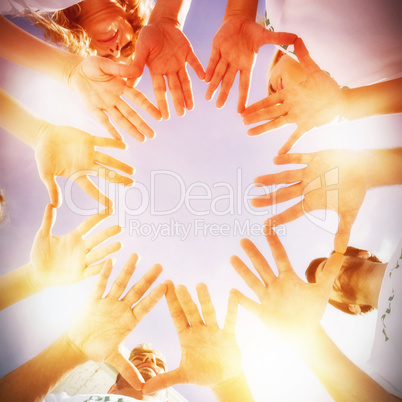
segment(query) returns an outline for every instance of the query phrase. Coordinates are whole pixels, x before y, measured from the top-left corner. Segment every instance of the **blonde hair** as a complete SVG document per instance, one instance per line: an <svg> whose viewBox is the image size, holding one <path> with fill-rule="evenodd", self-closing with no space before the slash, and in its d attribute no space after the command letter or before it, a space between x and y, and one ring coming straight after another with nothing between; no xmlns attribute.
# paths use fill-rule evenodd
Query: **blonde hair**
<svg viewBox="0 0 402 402"><path fill-rule="evenodd" d="M50 12L39 11L26 14L34 23L44 31L46 39L73 53L83 56L93 55L97 52L91 47L91 41L84 29L78 23L81 13L81 9L80 4L76 4L65 9L49 13ZM135 45L141 28L147 23L153 6L151 0L115 0L124 10L127 15L127 19L133 28L134 32L133 43Z"/></svg>

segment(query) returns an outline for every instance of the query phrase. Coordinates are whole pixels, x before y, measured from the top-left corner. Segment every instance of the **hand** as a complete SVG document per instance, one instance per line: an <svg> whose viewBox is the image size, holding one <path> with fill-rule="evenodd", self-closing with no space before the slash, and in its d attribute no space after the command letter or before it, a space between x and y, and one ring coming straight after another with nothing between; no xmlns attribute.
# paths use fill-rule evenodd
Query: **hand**
<svg viewBox="0 0 402 402"><path fill-rule="evenodd" d="M31 252L32 282L35 288L42 289L51 286L63 286L77 282L99 273L102 267L103 263L99 261L121 249L122 244L118 242L97 249L97 247L122 231L121 227L117 225L109 227L90 237L82 239L101 222L110 216L110 212L105 210L88 218L73 231L63 236L53 236L51 232L56 218L56 210L49 204L46 208L42 224L35 237Z"/></svg>
<svg viewBox="0 0 402 402"><path fill-rule="evenodd" d="M208 290L205 284L198 284L197 291L203 317L201 316L187 289L183 285L176 287L176 293L173 283L168 280L166 298L170 313L177 331L181 347L182 355L179 368L170 372L160 374L147 381L143 389L143 394L149 394L179 383L190 383L205 386L216 387L226 381L237 377L242 374L241 359L241 353L235 338L235 331L237 311L237 301L233 295L229 299L227 315L225 321L224 329L219 329L214 308L212 304Z"/></svg>
<svg viewBox="0 0 402 402"><path fill-rule="evenodd" d="M366 191L370 188L364 167L371 163L364 152L343 150L326 150L310 154L293 154L281 155L274 158L274 164L307 164L307 167L297 170L293 170L257 177L255 181L256 186L264 186L296 183L266 195L255 197L252 201L253 207L261 207L281 203L303 195L303 200L281 213L267 220L266 224L270 226L278 226L292 221L311 211L323 209L330 209L336 212L340 219L337 233L335 237L335 251L344 253L348 244L351 229L365 197Z"/></svg>
<svg viewBox="0 0 402 402"><path fill-rule="evenodd" d="M342 91L338 84L312 60L302 40L298 38L295 43L295 52L306 74L305 81L288 87L248 107L242 114L244 124L252 124L266 120L270 121L247 131L250 136L258 135L280 127L286 124L297 123L297 128L279 151L279 155L288 152L300 137L315 127L319 127L333 121L335 117L342 115L344 99Z"/></svg>
<svg viewBox="0 0 402 402"><path fill-rule="evenodd" d="M152 138L155 136L155 132L122 97L123 94L131 101L142 108L158 121L161 117L159 110L139 91L128 85L124 78L132 78L134 70L130 66L113 62L105 58L94 56L90 56L85 58L71 70L68 76L67 81L70 87L80 95L85 106L100 122L114 138L121 140L122 136L117 130L111 122L108 116L137 140L141 142L145 141L145 137Z"/></svg>
<svg viewBox="0 0 402 402"><path fill-rule="evenodd" d="M256 55L260 47L265 44L292 44L296 40L297 36L293 34L283 33L275 33L267 30L256 22L237 16L231 16L225 20L213 39L212 50L206 73L205 81L209 84L206 94L206 99L211 100L220 82L221 88L216 105L219 109L225 105L225 104L237 73L240 70L239 97L237 111L239 113L243 112L248 99L249 89L251 77Z"/></svg>
<svg viewBox="0 0 402 402"><path fill-rule="evenodd" d="M157 285L146 297L142 297L162 272L162 266L154 265L139 281L130 288L126 294L122 297L126 287L134 272L138 259L138 255L132 254L106 296L102 297L105 291L108 279L111 273L112 265L110 261L105 263L94 290L84 307L75 318L69 330L67 335L72 344L83 354L94 361L105 361L115 367L118 371L134 389L141 390L144 381L141 375L131 362L126 359L120 352L120 347L127 336L152 309L162 297L167 289L165 284Z"/></svg>
<svg viewBox="0 0 402 402"><path fill-rule="evenodd" d="M95 150L95 146L102 147L109 147L121 149L126 149L127 145L123 142L118 140L94 136L71 127L55 126L46 122L42 125L35 142L35 155L41 179L47 187L52 205L56 207L60 206L62 198L60 189L55 179L56 175L71 178L89 195L97 201L108 207L112 205L112 201L102 193L88 177L89 174L96 175L109 181L129 186L133 184L133 179L123 176L108 168L118 169L131 176L134 171L132 167L106 154Z"/></svg>
<svg viewBox="0 0 402 402"><path fill-rule="evenodd" d="M325 311L333 283L342 264L343 255L336 253L331 256L325 266L324 270L317 283L310 284L303 281L297 276L290 263L285 250L275 232L271 228L266 237L278 269L278 276L276 276L266 260L253 243L247 239L241 239L241 246L250 259L260 278L253 273L239 257L231 256L231 263L233 267L259 299L260 303L253 301L237 290L233 290L242 306L256 316L268 327L281 337L291 341L312 333L320 327L320 320Z"/></svg>
<svg viewBox="0 0 402 402"><path fill-rule="evenodd" d="M165 81L163 76L166 76L174 105L177 115L182 116L185 114L185 108L191 111L194 107L194 102L190 79L186 69L187 62L194 70L199 78L203 81L205 73L203 67L193 51L191 44L181 30L180 25L172 20L168 19L161 19L156 22L147 25L142 28L137 42L135 56L132 66L137 68L137 76L141 75L146 63L151 75L156 100L163 119L169 119L169 110L167 102Z"/></svg>

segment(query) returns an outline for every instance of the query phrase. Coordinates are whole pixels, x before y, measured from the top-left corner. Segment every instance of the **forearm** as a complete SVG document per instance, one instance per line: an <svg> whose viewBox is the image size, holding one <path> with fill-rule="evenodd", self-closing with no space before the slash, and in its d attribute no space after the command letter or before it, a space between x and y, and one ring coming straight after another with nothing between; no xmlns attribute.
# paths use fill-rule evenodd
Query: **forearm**
<svg viewBox="0 0 402 402"><path fill-rule="evenodd" d="M390 185L402 184L402 148L393 148L395 149L369 150L365 151L366 153L368 180L371 187Z"/></svg>
<svg viewBox="0 0 402 402"><path fill-rule="evenodd" d="M11 61L51 77L68 85L69 77L73 69L82 59L81 57L64 51L48 44L40 40L21 29L0 15L0 56Z"/></svg>
<svg viewBox="0 0 402 402"><path fill-rule="evenodd" d="M297 352L328 391L335 401L393 401L398 399L387 392L376 382L369 376L349 360L338 348L321 328L307 338L304 342L300 342L296 347Z"/></svg>
<svg viewBox="0 0 402 402"><path fill-rule="evenodd" d="M257 10L258 0L228 0L225 12L224 20L229 17L238 16L255 21Z"/></svg>
<svg viewBox="0 0 402 402"><path fill-rule="evenodd" d="M220 385L215 387L211 387L212 390L218 402L249 402L254 401L254 399L244 374L241 374L239 377L226 381Z"/></svg>
<svg viewBox="0 0 402 402"><path fill-rule="evenodd" d="M1 310L19 301L29 297L43 290L35 282L32 273L32 265L29 263L0 277L0 310Z"/></svg>
<svg viewBox="0 0 402 402"><path fill-rule="evenodd" d="M160 19L166 19L173 20L179 23L182 28L191 4L191 0L158 0L152 12L149 20L149 24L153 23Z"/></svg>
<svg viewBox="0 0 402 402"><path fill-rule="evenodd" d="M343 116L347 119L352 120L370 116L373 115L398 113L402 112L402 78L396 79L371 85L350 89L343 89L342 92L344 96L344 109Z"/></svg>
<svg viewBox="0 0 402 402"><path fill-rule="evenodd" d="M77 366L86 362L87 358L72 346L64 334L51 345L38 355L20 367L8 374L0 380L0 391L1 399L5 401L23 402L30 401L42 401L49 392L73 369Z"/></svg>
<svg viewBox="0 0 402 402"><path fill-rule="evenodd" d="M31 113L19 102L0 88L0 126L34 149L36 137L44 121L38 118Z"/></svg>

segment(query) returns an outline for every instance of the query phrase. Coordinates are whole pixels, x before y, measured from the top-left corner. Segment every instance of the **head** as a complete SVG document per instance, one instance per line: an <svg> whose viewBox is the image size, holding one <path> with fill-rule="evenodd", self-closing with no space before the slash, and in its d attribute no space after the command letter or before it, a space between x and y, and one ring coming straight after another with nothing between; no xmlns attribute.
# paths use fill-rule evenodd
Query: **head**
<svg viewBox="0 0 402 402"><path fill-rule="evenodd" d="M343 264L336 279L330 296L329 303L338 309L348 314L354 315L367 313L375 308L371 305L363 304L358 303L359 295L359 280L365 272L363 269L367 261L375 263L382 264L380 260L374 255L365 250L352 247L347 247ZM309 265L305 273L307 281L314 284L323 270L328 257L314 259ZM335 252L334 250L331 254Z"/></svg>
<svg viewBox="0 0 402 402"><path fill-rule="evenodd" d="M301 82L305 80L306 76L305 72L300 63L287 54L278 49L274 53L268 73L268 95L271 95L281 90Z"/></svg>
<svg viewBox="0 0 402 402"><path fill-rule="evenodd" d="M149 0L86 0L65 9L51 13L39 12L30 16L38 26L44 30L46 38L71 52L85 56L90 55L96 55L109 58L116 61L129 63L133 57L136 43L140 30L146 23L151 10L151 4Z"/></svg>
<svg viewBox="0 0 402 402"><path fill-rule="evenodd" d="M145 381L159 374L167 371L167 364L164 356L157 351L153 349L151 345L147 344L143 344L136 347L131 351L129 359L138 370ZM114 385L109 389L109 393L113 394L129 396L136 398L140 400L144 399L142 393L133 389L125 379L119 374L118 374ZM160 393L161 398L160 401L165 402L163 397L164 393ZM159 396L159 392L155 395L151 395L154 399Z"/></svg>

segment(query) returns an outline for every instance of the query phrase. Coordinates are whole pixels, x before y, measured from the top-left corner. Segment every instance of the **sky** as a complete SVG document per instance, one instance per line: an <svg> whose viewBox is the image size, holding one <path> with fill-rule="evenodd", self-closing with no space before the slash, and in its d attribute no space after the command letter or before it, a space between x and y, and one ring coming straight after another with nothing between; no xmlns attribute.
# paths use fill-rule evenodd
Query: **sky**
<svg viewBox="0 0 402 402"><path fill-rule="evenodd" d="M230 289L234 287L251 297L255 297L230 265L229 259L234 253L249 263L239 244L241 237L249 237L274 266L270 251L262 232L264 220L296 202L292 201L273 208L255 209L249 206L249 197L260 193L252 185L254 178L263 174L278 172L284 168L271 162L294 128L290 126L256 137L248 137L240 116L236 113L237 95L237 78L225 108L218 110L213 102L205 101L206 86L189 67L196 108L179 119L173 112L169 121L156 122L139 109L140 114L157 132L156 138L140 144L124 132L129 150L111 150L107 152L134 166L136 186L128 190L100 182L116 202L115 214L99 226L96 231L118 223L125 229L117 238L125 247L114 256L117 261L112 275L114 279L132 252L140 253L141 261L130 283L134 283L155 263L160 263L164 270L159 282L170 279L176 284L185 284L196 301L195 285L201 281L207 284L221 324L224 319ZM6 218L0 229L0 274L4 274L28 262L33 239L40 226L48 197L46 188L39 178L32 149L0 128L0 185L7 199ZM51 289L11 306L0 313L0 377L35 356L67 329L72 318L91 291L96 278L68 287ZM320 383L288 349L254 317L240 307L238 317L237 338L243 354L243 366L256 401L331 401L330 397ZM95 135L109 135L81 104L76 94L50 78L0 59L0 86L37 114L56 124L76 127ZM400 186L373 189L368 192L351 233L350 245L370 250L387 262L397 245L402 221ZM401 146L401 116L378 116L363 120L332 125L313 130L294 146L294 152L313 152L328 148L371 149ZM304 279L304 269L313 258L328 255L332 248L338 218L333 212L321 212L311 216L305 216L280 228L279 234L295 271ZM360 317L349 317L328 306L322 323L329 335L356 364L365 369L374 334L376 312ZM177 368L180 360L180 346L165 301L161 300L156 307L127 338L125 344L128 348L147 341L165 354L171 369ZM223 1L193 1L184 30L202 64L207 67L213 37L221 23L225 6ZM64 196L63 205L59 208L53 234L60 235L70 232L94 211L102 208L76 185L63 178L58 178ZM249 105L266 96L266 73L274 47L268 44L260 50L254 70ZM177 385L176 389L190 401L199 402L214 400L210 389L189 385ZM146 70L137 88L154 100L149 74ZM209 195L204 199L193 200L194 196ZM259 12L263 14L264 4L260 1Z"/></svg>

